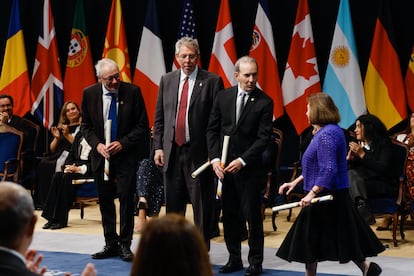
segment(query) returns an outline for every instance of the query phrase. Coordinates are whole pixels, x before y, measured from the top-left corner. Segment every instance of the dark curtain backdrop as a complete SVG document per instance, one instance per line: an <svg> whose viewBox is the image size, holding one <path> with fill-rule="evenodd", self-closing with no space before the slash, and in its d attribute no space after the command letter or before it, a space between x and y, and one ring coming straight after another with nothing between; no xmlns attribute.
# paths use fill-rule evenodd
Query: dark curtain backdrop
<svg viewBox="0 0 414 276"><path fill-rule="evenodd" d="M129 50L131 66L134 69L144 20L147 1L156 1L157 5L167 70L171 67L182 8L184 0L121 0ZM335 23L339 0L309 0L310 11L320 75L322 82L325 72ZM270 0L270 19L272 23L280 77L282 78L288 54L296 13L298 0ZM350 0L350 4L362 76L364 77L369 57L379 0ZM402 72L405 74L414 39L414 1L410 0L390 0L395 30L397 51L400 58ZM200 44L201 58L203 67L207 69L212 47L219 8L220 0L192 0L195 15L197 36ZM89 34L94 63L101 57L111 4L111 0L84 0L86 23ZM251 34L254 23L258 0L230 0L232 19L238 56L248 54ZM20 8L21 18L25 39L27 59L30 75L33 67L37 42L38 31L40 27L43 0L20 0ZM63 75L65 67L67 52L74 12L75 0L52 0L51 4L53 13ZM294 132L293 128L288 118L284 116L279 120L278 125L285 133L285 144L284 151L288 150L291 154L283 154L284 163L289 163L297 158L297 154L292 154L292 150L297 146L299 138ZM12 0L2 0L2 7L0 11L0 56L3 57Z"/></svg>

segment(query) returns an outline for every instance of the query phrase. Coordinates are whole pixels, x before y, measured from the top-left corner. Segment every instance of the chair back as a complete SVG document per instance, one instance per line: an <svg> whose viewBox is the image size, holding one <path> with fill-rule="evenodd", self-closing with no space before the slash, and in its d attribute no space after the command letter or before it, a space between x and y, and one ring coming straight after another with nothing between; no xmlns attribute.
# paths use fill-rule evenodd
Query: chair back
<svg viewBox="0 0 414 276"><path fill-rule="evenodd" d="M280 129L274 128L273 129L273 139L276 146L275 151L276 149L275 156L275 162L276 182L278 184L280 177L280 165L282 148L283 140L283 133Z"/></svg>
<svg viewBox="0 0 414 276"><path fill-rule="evenodd" d="M394 138L391 138L392 146L391 168L394 184L398 186L398 191L397 204L401 205L403 197L405 190L405 184L406 172L407 160L409 153L409 147L405 143L401 142Z"/></svg>
<svg viewBox="0 0 414 276"><path fill-rule="evenodd" d="M0 127L0 180L10 180L17 181L19 175L22 145L23 141L23 132L16 129L5 124L1 124Z"/></svg>

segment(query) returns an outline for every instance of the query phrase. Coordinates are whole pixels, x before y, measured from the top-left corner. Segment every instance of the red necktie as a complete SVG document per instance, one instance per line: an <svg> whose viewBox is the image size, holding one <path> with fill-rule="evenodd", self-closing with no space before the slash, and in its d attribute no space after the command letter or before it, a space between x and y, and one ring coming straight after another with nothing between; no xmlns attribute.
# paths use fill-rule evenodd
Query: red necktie
<svg viewBox="0 0 414 276"><path fill-rule="evenodd" d="M182 90L180 102L178 112L175 131L175 141L178 146L182 146L186 141L186 113L188 97L188 75L185 79Z"/></svg>

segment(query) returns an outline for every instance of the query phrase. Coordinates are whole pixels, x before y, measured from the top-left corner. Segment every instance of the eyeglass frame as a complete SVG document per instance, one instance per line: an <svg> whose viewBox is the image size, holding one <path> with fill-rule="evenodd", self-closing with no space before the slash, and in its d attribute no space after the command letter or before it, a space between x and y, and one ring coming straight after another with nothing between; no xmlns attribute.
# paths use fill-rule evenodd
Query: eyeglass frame
<svg viewBox="0 0 414 276"><path fill-rule="evenodd" d="M105 81L110 83L114 81L112 80L116 79L118 82L120 79L120 74L119 72L115 74L107 77L101 77L101 79Z"/></svg>

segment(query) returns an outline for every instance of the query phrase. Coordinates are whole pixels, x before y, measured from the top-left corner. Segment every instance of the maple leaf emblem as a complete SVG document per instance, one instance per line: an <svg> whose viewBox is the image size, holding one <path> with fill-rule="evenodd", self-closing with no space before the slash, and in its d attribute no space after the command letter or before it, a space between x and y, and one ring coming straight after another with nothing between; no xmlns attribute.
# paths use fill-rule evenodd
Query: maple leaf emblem
<svg viewBox="0 0 414 276"><path fill-rule="evenodd" d="M297 53L294 57L289 59L289 64L295 77L302 76L309 81L310 78L318 73L314 62L309 62L310 59L315 58L314 46L312 42L311 42L309 38L304 38L300 37L297 31L292 38L291 46L292 45L291 49L292 53Z"/></svg>

